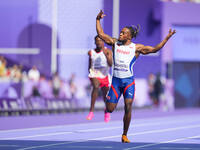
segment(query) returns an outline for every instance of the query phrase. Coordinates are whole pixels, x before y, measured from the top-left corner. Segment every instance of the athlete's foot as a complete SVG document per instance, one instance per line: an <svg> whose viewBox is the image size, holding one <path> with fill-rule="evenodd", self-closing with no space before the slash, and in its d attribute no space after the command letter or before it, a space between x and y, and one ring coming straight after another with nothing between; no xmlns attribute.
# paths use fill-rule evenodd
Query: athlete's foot
<svg viewBox="0 0 200 150"><path fill-rule="evenodd" d="M104 115L104 120L105 122L109 122L110 120L110 113L106 112Z"/></svg>
<svg viewBox="0 0 200 150"><path fill-rule="evenodd" d="M94 113L93 112L89 112L88 117L87 115L87 120L92 120L93 116L94 118Z"/></svg>
<svg viewBox="0 0 200 150"><path fill-rule="evenodd" d="M129 141L126 135L122 135L122 143L130 143L130 139Z"/></svg>

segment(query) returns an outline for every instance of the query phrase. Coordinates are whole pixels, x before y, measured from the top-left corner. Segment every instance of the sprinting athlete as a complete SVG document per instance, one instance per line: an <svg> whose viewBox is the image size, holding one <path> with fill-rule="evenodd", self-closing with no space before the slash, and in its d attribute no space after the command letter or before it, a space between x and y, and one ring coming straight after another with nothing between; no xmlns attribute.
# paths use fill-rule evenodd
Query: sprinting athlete
<svg viewBox="0 0 200 150"><path fill-rule="evenodd" d="M96 48L88 52L89 58L89 76L93 88L92 89L91 100L90 111L87 117L88 120L90 120L93 118L94 114L94 110L95 102L98 96L98 91L100 87L103 95L104 103L106 99L106 95L109 89L109 74L110 66L112 66L112 51L104 46L104 42L103 41L99 36L95 36L95 40ZM105 110L104 115L104 120L105 122L109 122L110 118L110 113Z"/></svg>
<svg viewBox="0 0 200 150"><path fill-rule="evenodd" d="M138 32L139 32L139 26L135 27L130 26L124 27L121 31L118 39L113 38L108 35L104 33L103 29L100 23L100 19L101 19L105 16L102 10L96 17L96 29L98 34L100 38L104 40L104 42L108 44L108 45L112 45L113 55L113 71L112 84L107 96L106 104L106 108L108 112L112 113L116 107L121 94L123 94L125 106L124 109L125 111L123 119L124 124L123 125L123 132L122 137L121 139L123 143L128 143L131 141L127 139L127 134L129 127L131 119L132 107L132 103L134 98L135 90L135 84L133 72L133 64L134 66L136 59L140 56L138 55L143 54L145 55L151 53L155 53L161 49L176 31L170 29L168 34L163 41L162 41L157 45L155 47L132 43L132 39L136 37Z"/></svg>

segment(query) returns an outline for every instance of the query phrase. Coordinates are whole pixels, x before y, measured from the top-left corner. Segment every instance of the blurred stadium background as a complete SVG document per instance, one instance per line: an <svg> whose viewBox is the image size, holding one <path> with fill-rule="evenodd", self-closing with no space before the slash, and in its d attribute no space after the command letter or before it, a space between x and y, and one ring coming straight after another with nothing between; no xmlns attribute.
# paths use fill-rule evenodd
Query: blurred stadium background
<svg viewBox="0 0 200 150"><path fill-rule="evenodd" d="M5 116L50 113L56 113L89 110L91 86L88 77L88 58L87 51L95 47L94 38L96 34L95 21L96 16L101 9L105 11L106 17L102 21L103 26L105 33L117 38L120 30L125 26L140 24L141 28L139 35L133 42L154 46L159 42L167 35L169 28L177 29L177 32L159 53L148 56L141 56L136 63L134 67L136 82L136 94L134 108L154 108L163 111L171 111L181 108L185 108L200 107L200 20L198 15L200 14L200 0L91 0L0 0L0 19L2 20L0 24L0 115ZM162 91L157 99L150 94L157 74L160 74L161 87ZM96 109L104 110L104 104L100 96L96 105ZM118 104L118 109L124 108L122 99Z"/></svg>

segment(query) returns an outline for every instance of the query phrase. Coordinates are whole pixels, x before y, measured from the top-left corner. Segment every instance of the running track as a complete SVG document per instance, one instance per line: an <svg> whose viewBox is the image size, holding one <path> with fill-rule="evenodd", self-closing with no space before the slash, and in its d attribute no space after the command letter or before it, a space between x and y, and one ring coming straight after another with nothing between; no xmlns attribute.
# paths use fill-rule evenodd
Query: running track
<svg viewBox="0 0 200 150"><path fill-rule="evenodd" d="M158 110L134 110L133 115L133 119L129 129L128 136L132 143L121 143L122 123L123 112L113 112L112 117L112 121L108 123L103 123L103 112L96 112L95 120L89 121L85 120L87 113L83 112L81 113L77 113L47 116L4 117L0 117L0 150L67 150L65 149L74 150L133 150L137 149L142 150L200 150L200 109L186 109L182 110L177 110L173 112L162 112Z"/></svg>

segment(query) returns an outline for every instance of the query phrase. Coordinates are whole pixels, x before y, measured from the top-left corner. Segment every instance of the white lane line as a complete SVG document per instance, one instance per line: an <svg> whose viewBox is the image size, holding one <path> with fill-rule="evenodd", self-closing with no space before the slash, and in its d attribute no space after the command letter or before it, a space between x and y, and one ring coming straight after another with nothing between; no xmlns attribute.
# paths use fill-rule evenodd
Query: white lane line
<svg viewBox="0 0 200 150"><path fill-rule="evenodd" d="M97 138L93 139L95 138L85 140L81 140L77 141L67 142L52 144L43 145L39 146L34 146L25 148L17 149L18 150L26 150L40 148L54 146L62 145L66 144L70 144L75 143L84 142L92 140L99 140L111 138L121 137L121 135L116 135L118 136L113 136L105 137ZM186 129L200 127L200 125L196 125L192 126L186 126L175 128L171 128L159 130L148 131L146 132L141 132L133 134L129 134L129 136L132 135L140 135L145 134L156 133L165 132L177 130ZM151 143L150 146L152 145Z"/></svg>
<svg viewBox="0 0 200 150"><path fill-rule="evenodd" d="M74 132L56 132L58 133L54 133L42 134L27 136L13 137L11 138L1 138L0 140L13 140L20 139L33 138L37 137L50 136L60 135L67 134L71 134Z"/></svg>
<svg viewBox="0 0 200 150"><path fill-rule="evenodd" d="M118 126L116 127L100 128L89 129L79 130L62 132L56 132L45 134L38 134L34 135L26 136L13 137L13 134L11 138L7 137L9 138L0 138L0 140L9 140L24 139L39 137L49 136L62 135L70 134L79 132L82 133L94 132L98 131L102 131L111 130L118 129L122 128L122 126ZM183 120L181 121L173 121L165 123L166 122L160 123L161 122L153 123L137 124L134 125L130 127L130 129L133 128L137 127L150 126L160 125L164 124L167 125L165 124L181 123L186 121ZM193 119L192 122L194 122ZM152 131L147 131L150 132Z"/></svg>
<svg viewBox="0 0 200 150"><path fill-rule="evenodd" d="M99 149L110 149L114 147L108 146L103 146L105 147L101 146L67 146L64 148L73 148L86 149L94 149L92 150L96 149L94 150Z"/></svg>
<svg viewBox="0 0 200 150"><path fill-rule="evenodd" d="M131 124L133 125L129 127L129 129L137 127L153 126L156 125L154 126L159 125L174 124L174 123L178 124L176 123L186 123L186 121L185 120L177 121L178 120L174 121L163 122L149 123L135 124ZM121 129L123 127L121 126L117 126L115 127L100 128L88 129L78 130L75 132L84 132L82 133L87 132L102 131L117 129ZM191 120L187 122L188 123L198 123L197 121Z"/></svg>
<svg viewBox="0 0 200 150"><path fill-rule="evenodd" d="M121 126L118 126L114 127L100 128L88 129L78 130L74 132L86 133L89 132L102 131L110 130L119 129L123 127Z"/></svg>
<svg viewBox="0 0 200 150"><path fill-rule="evenodd" d="M13 134L11 138L0 138L0 140L9 140L24 139L39 137L49 136L62 135L70 134L79 132L82 133L94 132L98 131L102 131L111 130L118 129L122 128L122 126L118 126L116 127L100 128L89 129L79 130L62 132L57 132L45 134L38 134L34 135L26 136L13 137ZM136 124L130 127L130 129L133 128L137 127L150 126L159 125L166 124L179 123L186 122L184 121L170 121L172 122L162 123L152 123L140 124ZM192 121L193 123L193 120Z"/></svg>
<svg viewBox="0 0 200 150"><path fill-rule="evenodd" d="M18 132L25 131L42 130L47 129L55 129L53 128L59 129L57 128L71 127L78 126L76 127L85 126L101 125L99 124L105 125L105 122L98 122L92 123L94 122L90 122L88 123L81 123L77 125L78 124L62 125L50 126L40 127L32 128L18 129L4 130L0 130L0 133ZM178 115L178 118L181 119L181 117L188 120L182 121L180 122L185 122L193 120L194 120L198 121L197 120L199 117L198 115ZM146 121L154 119L159 120L159 119L163 120L177 118L177 116L170 116L165 117L159 117L142 119L136 119L134 120L142 121L142 120ZM121 121L111 121L110 123L114 124L123 122ZM196 117L197 119L192 119L190 118L192 117ZM144 123L142 124L146 124L148 123ZM161 122L160 120L159 122ZM178 121L177 122L178 124Z"/></svg>
<svg viewBox="0 0 200 150"><path fill-rule="evenodd" d="M50 126L40 127L32 128L18 129L4 130L1 131L0 129L0 133L6 133L13 132L11 133L15 132L28 131L38 130L51 129L55 129L53 128L59 129L57 128L72 127L77 126L76 124L72 124L68 125L62 125ZM102 124L105 124L105 122L97 122L93 123L91 122L89 123L82 123L78 124L79 125L78 126L87 126L89 125L90 126ZM112 123L118 123L118 122L120 123L121 121L112 121Z"/></svg>
<svg viewBox="0 0 200 150"><path fill-rule="evenodd" d="M15 150L29 150L33 149L42 148L53 146L58 146L68 144L79 143L89 141L87 140L81 140L77 141L67 142L59 143L51 144L36 146L29 147L17 149ZM98 146L67 146L66 148L70 147L73 148L85 148L83 149L88 148L86 149L90 148L95 149L101 148L102 150L102 148L106 149L104 148L109 149L113 147L107 146L103 147L102 145L102 147Z"/></svg>
<svg viewBox="0 0 200 150"><path fill-rule="evenodd" d="M24 148L16 149L19 150L28 150L32 149L41 148L53 146L57 146L67 144L77 143L80 142L85 142L82 140L78 141L66 142L51 144L43 145L37 146L33 146Z"/></svg>
<svg viewBox="0 0 200 150"><path fill-rule="evenodd" d="M172 149L170 150L196 150L194 148L190 148L180 147L179 148L173 147L160 147L159 149L168 150ZM198 148L197 150L199 150Z"/></svg>
<svg viewBox="0 0 200 150"><path fill-rule="evenodd" d="M20 147L22 146L16 145L0 145L0 147Z"/></svg>
<svg viewBox="0 0 200 150"><path fill-rule="evenodd" d="M129 136L133 136L147 134L156 133L160 133L164 132L173 131L185 129L198 128L200 128L200 125L192 125L188 126L185 126L173 128L169 128L156 130L153 130L141 132L130 134L127 135ZM105 139L116 138L121 137L121 135L118 135L114 136L109 136L97 138L89 139L92 140L101 140Z"/></svg>
<svg viewBox="0 0 200 150"><path fill-rule="evenodd" d="M200 135L195 136L187 137L171 140L167 141L165 141L153 144L148 144L140 146L132 147L124 149L125 150L139 149L140 148L148 147L157 145L171 143L181 141L183 141L189 139L199 138L200 136Z"/></svg>

